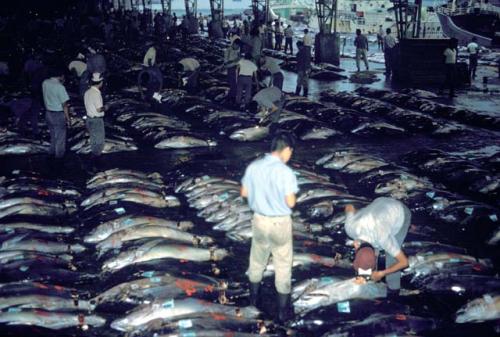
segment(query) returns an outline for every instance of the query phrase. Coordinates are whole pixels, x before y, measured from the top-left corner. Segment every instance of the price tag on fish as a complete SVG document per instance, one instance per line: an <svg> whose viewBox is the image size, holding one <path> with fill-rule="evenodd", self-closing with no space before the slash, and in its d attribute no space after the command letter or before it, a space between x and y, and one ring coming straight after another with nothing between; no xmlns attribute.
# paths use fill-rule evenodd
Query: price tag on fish
<svg viewBox="0 0 500 337"><path fill-rule="evenodd" d="M116 213L121 215L122 214L126 213L126 210L122 207L118 208L114 209L114 210Z"/></svg>
<svg viewBox="0 0 500 337"><path fill-rule="evenodd" d="M337 303L337 309L339 313L350 313L350 305L348 301L344 302L341 302Z"/></svg>
<svg viewBox="0 0 500 337"><path fill-rule="evenodd" d="M178 323L179 328L183 329L187 329L192 327L193 325L192 320L186 319L182 319L184 320L179 320Z"/></svg>
<svg viewBox="0 0 500 337"><path fill-rule="evenodd" d="M162 303L162 307L165 308L174 308L175 304L174 306L174 299L172 299Z"/></svg>

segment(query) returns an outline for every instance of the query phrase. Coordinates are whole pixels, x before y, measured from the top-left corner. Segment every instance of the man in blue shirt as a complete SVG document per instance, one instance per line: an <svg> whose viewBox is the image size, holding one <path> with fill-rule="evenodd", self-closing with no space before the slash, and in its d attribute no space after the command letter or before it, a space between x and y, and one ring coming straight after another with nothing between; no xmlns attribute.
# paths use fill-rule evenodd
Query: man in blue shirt
<svg viewBox="0 0 500 337"><path fill-rule="evenodd" d="M66 139L66 127L70 125L69 110L69 96L63 84L64 78L64 72L60 69L53 70L53 76L43 81L42 86L43 99L46 110L46 118L50 133L50 154L57 158L61 158L65 155Z"/></svg>
<svg viewBox="0 0 500 337"><path fill-rule="evenodd" d="M275 271L275 284L278 294L278 322L285 322L291 315L290 295L291 291L291 277L293 257L292 227L291 210L295 205L298 189L297 180L293 172L286 164L291 157L295 144L294 137L286 133L279 133L274 138L271 145L271 152L264 157L253 162L248 166L242 180L241 195L247 198L250 207L254 213L252 224L252 240L248 272L250 284L250 304L256 306L260 283L270 255L272 254Z"/></svg>

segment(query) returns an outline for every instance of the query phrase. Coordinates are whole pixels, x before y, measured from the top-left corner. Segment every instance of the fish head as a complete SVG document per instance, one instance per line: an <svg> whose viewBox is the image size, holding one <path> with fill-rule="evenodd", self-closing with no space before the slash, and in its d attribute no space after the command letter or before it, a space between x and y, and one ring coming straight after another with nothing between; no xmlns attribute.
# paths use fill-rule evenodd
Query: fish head
<svg viewBox="0 0 500 337"><path fill-rule="evenodd" d="M122 331L125 332L130 330L131 328L130 324L131 324L130 320L126 317L118 319L117 319L113 321L110 325L111 328L118 331Z"/></svg>
<svg viewBox="0 0 500 337"><path fill-rule="evenodd" d="M72 245L71 246L71 251L77 253L79 253L84 252L87 248L84 246L80 244L74 244Z"/></svg>
<svg viewBox="0 0 500 337"><path fill-rule="evenodd" d="M242 317L250 319L251 318L257 318L260 314L261 312L255 307L251 306L247 306L239 309L239 315L243 316Z"/></svg>

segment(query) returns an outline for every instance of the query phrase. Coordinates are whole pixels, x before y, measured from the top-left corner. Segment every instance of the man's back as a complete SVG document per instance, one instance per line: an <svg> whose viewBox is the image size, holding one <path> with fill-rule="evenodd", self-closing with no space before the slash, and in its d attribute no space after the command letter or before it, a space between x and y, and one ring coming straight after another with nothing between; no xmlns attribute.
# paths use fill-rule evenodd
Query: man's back
<svg viewBox="0 0 500 337"><path fill-rule="evenodd" d="M291 169L275 156L268 154L266 156L251 163L248 167L242 181L243 185L248 191L248 199L250 207L256 213L267 216L281 216L291 214L291 210L287 205L285 201L285 196L296 192L297 183L296 178Z"/></svg>
<svg viewBox="0 0 500 337"><path fill-rule="evenodd" d="M361 34L356 37L354 42L355 46L359 49L368 49L368 41L366 37L362 34Z"/></svg>

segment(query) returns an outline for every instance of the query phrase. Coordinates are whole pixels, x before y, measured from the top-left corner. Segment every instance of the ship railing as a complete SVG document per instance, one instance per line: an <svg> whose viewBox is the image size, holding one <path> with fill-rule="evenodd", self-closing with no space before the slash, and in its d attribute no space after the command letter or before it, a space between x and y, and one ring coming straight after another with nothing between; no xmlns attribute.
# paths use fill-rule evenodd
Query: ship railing
<svg viewBox="0 0 500 337"><path fill-rule="evenodd" d="M445 5L437 7L436 11L441 14L445 15L450 16L464 15L474 13L476 9L472 7L452 7ZM479 13L484 14L491 14L496 15L500 17L500 7L494 6L487 6L489 7L479 9Z"/></svg>

